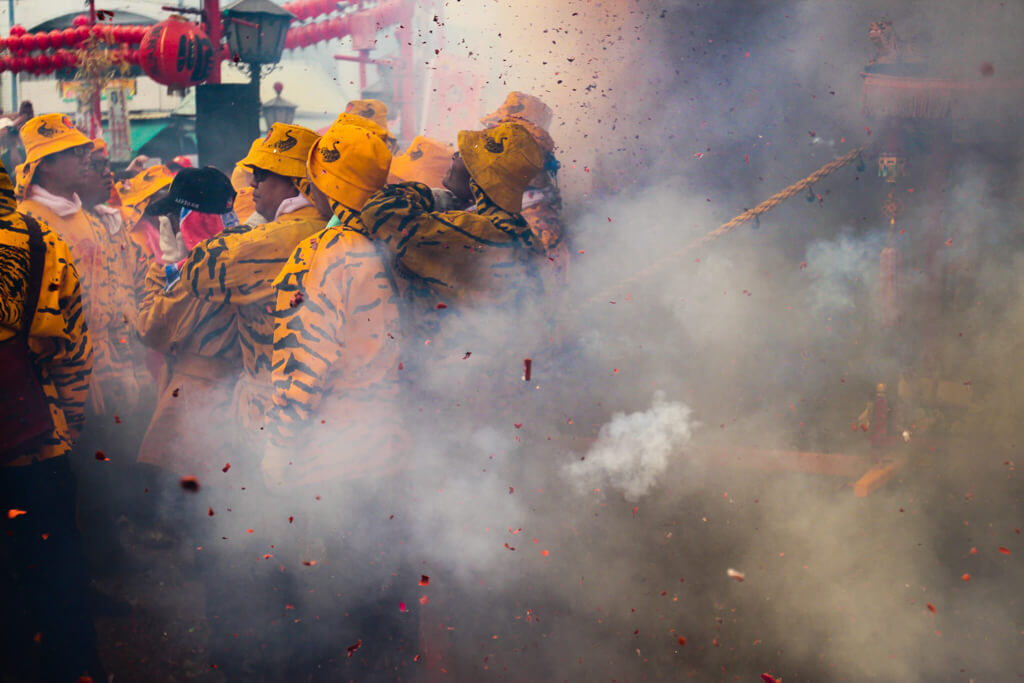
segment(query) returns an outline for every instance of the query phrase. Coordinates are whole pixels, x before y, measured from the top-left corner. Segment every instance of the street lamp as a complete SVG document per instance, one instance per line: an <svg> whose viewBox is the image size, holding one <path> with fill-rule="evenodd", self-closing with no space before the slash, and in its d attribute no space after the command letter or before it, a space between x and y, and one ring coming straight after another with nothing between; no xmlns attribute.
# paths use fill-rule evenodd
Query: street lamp
<svg viewBox="0 0 1024 683"><path fill-rule="evenodd" d="M269 0L239 0L224 10L224 33L232 59L255 65L272 64L277 63L282 55L289 26L295 16Z"/></svg>
<svg viewBox="0 0 1024 683"><path fill-rule="evenodd" d="M284 85L280 82L275 82L273 87L276 93L276 97L262 105L262 111L268 130L276 123L291 124L294 120L297 106L281 97Z"/></svg>
<svg viewBox="0 0 1024 683"><path fill-rule="evenodd" d="M260 89L259 84L262 65L278 63L283 52L288 29L295 16L269 0L239 0L224 10L224 33L231 57L235 62L244 62L249 65L251 90L255 106L260 107Z"/></svg>

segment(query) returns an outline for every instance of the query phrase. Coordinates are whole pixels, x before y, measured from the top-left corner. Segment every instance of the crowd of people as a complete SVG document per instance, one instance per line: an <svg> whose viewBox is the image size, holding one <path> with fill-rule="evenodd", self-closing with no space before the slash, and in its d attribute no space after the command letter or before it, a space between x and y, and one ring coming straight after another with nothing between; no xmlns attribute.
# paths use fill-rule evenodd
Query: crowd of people
<svg viewBox="0 0 1024 683"><path fill-rule="evenodd" d="M180 526L191 534L206 595L210 663L232 680L333 680L353 660L343 645L350 636L367 671L389 671L419 636L394 618L393 578L408 570L401 552L402 525L392 524L391 538L357 532L360 523L389 510L388 490L397 496L417 446L414 414L433 398L429 365L462 357L466 340L454 331L470 310L513 310L565 289L570 261L562 226L551 109L534 96L515 92L477 130L460 132L455 145L418 135L400 155L382 102L355 100L322 135L298 125L275 123L228 175L215 168L152 164L116 183L104 142L84 135L64 114L37 115L19 123L25 160L0 178L0 350L7 373L0 390L4 429L0 452L1 543L21 612L5 621L11 671L49 681L106 680L91 612L90 568L129 561L110 531L122 501L144 490L150 503L146 524ZM254 561L252 541L223 542L215 526L197 523L216 510L272 509L281 494L306 506L275 517L281 528L269 531L279 556L330 565L317 579L325 595L349 595L343 614L359 614L357 628L312 616L286 633L272 613L294 587L287 572ZM493 401L507 400L510 390L485 372L475 383ZM321 499L338 502L331 515L315 507Z"/></svg>

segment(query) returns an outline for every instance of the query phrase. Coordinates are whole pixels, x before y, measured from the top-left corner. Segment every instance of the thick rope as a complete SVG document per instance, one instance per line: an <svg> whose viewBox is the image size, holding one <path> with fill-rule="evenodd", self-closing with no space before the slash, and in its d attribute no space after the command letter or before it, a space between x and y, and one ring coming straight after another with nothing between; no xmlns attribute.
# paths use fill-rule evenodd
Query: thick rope
<svg viewBox="0 0 1024 683"><path fill-rule="evenodd" d="M818 181L859 158L865 148L859 147L821 167L810 175L786 188L753 208L746 211L680 249L658 260L635 274L587 301L586 306L607 301L625 288L649 277L670 266L677 265L683 255L722 236L737 227L769 211Z"/></svg>

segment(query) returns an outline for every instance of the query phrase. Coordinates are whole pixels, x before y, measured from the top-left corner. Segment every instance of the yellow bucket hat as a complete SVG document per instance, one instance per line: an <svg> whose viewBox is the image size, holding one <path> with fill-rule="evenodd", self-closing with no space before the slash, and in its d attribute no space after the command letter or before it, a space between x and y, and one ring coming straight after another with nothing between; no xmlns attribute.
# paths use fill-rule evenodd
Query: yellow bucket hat
<svg viewBox="0 0 1024 683"><path fill-rule="evenodd" d="M170 185L173 180L174 174L166 165L157 165L148 168L121 183L118 188L122 204L129 207L138 205L150 198L162 189Z"/></svg>
<svg viewBox="0 0 1024 683"><path fill-rule="evenodd" d="M361 99L348 102L344 111L345 113L354 114L373 121L386 131L388 128L388 107L382 102L375 99Z"/></svg>
<svg viewBox="0 0 1024 683"><path fill-rule="evenodd" d="M412 181L420 182L432 187L439 187L451 163L454 150L452 146L424 136L417 136L413 140L408 149L400 155L393 158L390 170L389 181L394 183Z"/></svg>
<svg viewBox="0 0 1024 683"><path fill-rule="evenodd" d="M504 119L514 116L524 119L546 131L551 122L553 113L550 107L537 97L513 90L507 97L504 103L495 111L482 119L481 123L486 126L495 126Z"/></svg>
<svg viewBox="0 0 1024 683"><path fill-rule="evenodd" d="M531 181L544 167L544 158L540 147L526 128L518 123L503 123L483 131L459 131L458 136L458 149L471 177L491 200L504 210L514 213L522 211L522 196Z"/></svg>
<svg viewBox="0 0 1024 683"><path fill-rule="evenodd" d="M310 181L330 198L355 211L361 210L366 201L386 183L392 156L383 140L368 127L336 122L310 149L307 166Z"/></svg>
<svg viewBox="0 0 1024 683"><path fill-rule="evenodd" d="M310 149L319 136L313 130L299 126L274 122L265 138L254 143L246 157L238 163L243 166L259 168L283 176L294 178L304 178L306 174L306 163Z"/></svg>
<svg viewBox="0 0 1024 683"><path fill-rule="evenodd" d="M76 128L68 116L56 113L33 117L21 128L20 135L26 154L26 161L15 169L19 194L23 193L31 182L34 171L41 159L65 150L85 145L92 146L93 142L83 133Z"/></svg>

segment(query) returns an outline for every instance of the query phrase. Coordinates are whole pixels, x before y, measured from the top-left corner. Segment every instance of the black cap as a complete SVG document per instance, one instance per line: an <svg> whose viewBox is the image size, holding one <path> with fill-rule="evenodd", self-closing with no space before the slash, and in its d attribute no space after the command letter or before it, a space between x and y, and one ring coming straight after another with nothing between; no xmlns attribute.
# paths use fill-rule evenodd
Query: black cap
<svg viewBox="0 0 1024 683"><path fill-rule="evenodd" d="M160 200L150 203L145 212L149 215L168 215L185 207L202 213L223 214L232 210L236 193L228 177L214 167L209 166L202 168L184 168L175 175L168 195Z"/></svg>

